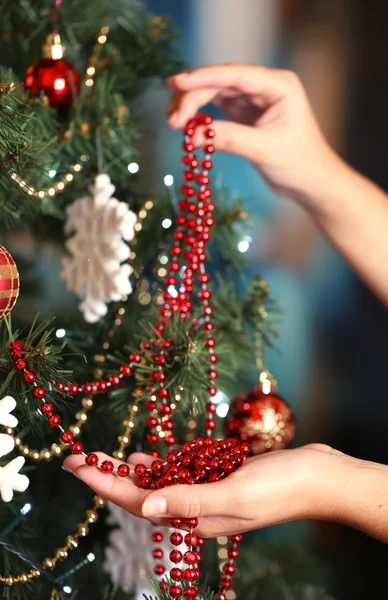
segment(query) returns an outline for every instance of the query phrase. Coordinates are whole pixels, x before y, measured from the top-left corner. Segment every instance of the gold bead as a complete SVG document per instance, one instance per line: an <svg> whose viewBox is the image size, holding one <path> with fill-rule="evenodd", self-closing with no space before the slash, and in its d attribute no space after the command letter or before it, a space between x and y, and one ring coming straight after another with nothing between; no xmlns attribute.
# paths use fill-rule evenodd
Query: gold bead
<svg viewBox="0 0 388 600"><path fill-rule="evenodd" d="M96 511L92 510L88 510L86 513L86 516L90 523L94 523L98 518L98 514Z"/></svg>
<svg viewBox="0 0 388 600"><path fill-rule="evenodd" d="M20 581L23 583L29 582L28 581L28 576L27 578L26 574L22 574L20 577Z"/></svg>
<svg viewBox="0 0 388 600"><path fill-rule="evenodd" d="M76 539L72 536L68 536L66 539L66 544L71 547L76 548L78 547L78 543Z"/></svg>
<svg viewBox="0 0 388 600"><path fill-rule="evenodd" d="M9 577L6 577L4 581L5 585L10 586L12 586L14 583L14 578L11 576L7 576Z"/></svg>
<svg viewBox="0 0 388 600"><path fill-rule="evenodd" d="M85 536L88 534L89 530L89 528L87 524L82 524L77 527L77 533L81 536Z"/></svg>
<svg viewBox="0 0 388 600"><path fill-rule="evenodd" d="M65 549L61 549L58 551L58 555L60 559L60 560L64 560L68 557L68 553Z"/></svg>
<svg viewBox="0 0 388 600"><path fill-rule="evenodd" d="M53 569L55 565L54 566L54 562L50 558L46 558L43 562L42 565L44 569Z"/></svg>
<svg viewBox="0 0 388 600"><path fill-rule="evenodd" d="M106 501L101 497L99 496L95 496L94 499L95 505L101 507L105 506Z"/></svg>

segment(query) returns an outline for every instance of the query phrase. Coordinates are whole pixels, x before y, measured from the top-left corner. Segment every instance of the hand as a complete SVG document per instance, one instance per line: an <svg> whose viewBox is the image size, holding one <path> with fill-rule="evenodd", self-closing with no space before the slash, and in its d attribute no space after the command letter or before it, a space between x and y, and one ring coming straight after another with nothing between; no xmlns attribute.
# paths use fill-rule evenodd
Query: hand
<svg viewBox="0 0 388 600"><path fill-rule="evenodd" d="M298 449L279 451L248 459L240 469L220 482L202 485L180 485L155 491L143 490L136 486L136 477L123 479L111 474L105 475L97 469L85 465L83 457L74 455L66 459L64 467L92 487L96 493L138 516L147 518L158 524L169 524L169 517L199 517L198 534L205 537L228 535L287 521L305 518L331 518L335 511L330 501L331 480L335 480L336 460L344 456L326 445L313 444ZM146 455L137 453L130 456L129 462L132 467L139 463L148 465L154 460ZM99 453L100 460L106 460L107 456ZM121 461L111 459L116 465ZM351 461L357 460L345 457Z"/></svg>
<svg viewBox="0 0 388 600"><path fill-rule="evenodd" d="M215 122L212 126L216 132L214 143L216 148L242 156L253 162L257 168L273 189L283 195L297 199L311 209L322 210L314 201L314 191L325 186L330 178L335 176L335 170L341 165L341 161L325 140L316 120L304 89L297 76L292 72L242 64L223 65L204 67L171 77L167 82L175 91L168 110L170 127L182 130L189 118L193 117L200 107L212 102L221 108L228 120Z"/></svg>

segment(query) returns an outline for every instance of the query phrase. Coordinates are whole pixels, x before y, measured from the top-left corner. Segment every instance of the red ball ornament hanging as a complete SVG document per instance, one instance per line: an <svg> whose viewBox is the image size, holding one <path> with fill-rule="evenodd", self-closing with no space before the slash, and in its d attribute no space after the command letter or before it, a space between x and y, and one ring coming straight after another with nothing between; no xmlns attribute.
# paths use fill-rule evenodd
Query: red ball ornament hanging
<svg viewBox="0 0 388 600"><path fill-rule="evenodd" d="M273 393L264 393L260 387L255 387L253 390L240 394L232 403L227 417L225 421L225 435L249 443L254 454L259 454L273 450L279 450L288 447L293 440L295 429L295 422L291 407L280 397Z"/></svg>
<svg viewBox="0 0 388 600"><path fill-rule="evenodd" d="M61 43L59 34L48 36L46 44L43 49L44 57L29 67L26 72L24 83L27 90L34 96L38 96L43 92L52 107L63 109L69 109L80 90L80 78L74 67L63 59L64 47Z"/></svg>
<svg viewBox="0 0 388 600"><path fill-rule="evenodd" d="M19 280L19 275L17 267L11 255L4 246L0 245L0 321L11 311L15 304L18 297L20 281Z"/></svg>

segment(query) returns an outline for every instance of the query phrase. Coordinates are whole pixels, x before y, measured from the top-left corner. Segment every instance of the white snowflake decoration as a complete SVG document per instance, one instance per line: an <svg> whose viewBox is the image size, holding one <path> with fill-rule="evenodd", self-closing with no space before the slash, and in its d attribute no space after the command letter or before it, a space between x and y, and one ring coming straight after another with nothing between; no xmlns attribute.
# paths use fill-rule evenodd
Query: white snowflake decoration
<svg viewBox="0 0 388 600"><path fill-rule="evenodd" d="M19 473L25 462L25 458L21 456L15 458L3 467L0 467L0 496L4 502L9 502L12 500L14 491L23 492L26 490L29 484L29 480L26 476ZM18 421L15 416L10 414L16 406L16 400L10 396L5 396L0 402L0 425L7 427L16 427ZM11 435L0 433L0 457L5 456L13 450L14 446L14 441Z"/></svg>
<svg viewBox="0 0 388 600"><path fill-rule="evenodd" d="M108 175L101 174L96 177L94 185L90 186L90 196L80 198L67 208L67 219L64 230L66 235L74 234L64 243L71 256L63 257L63 268L61 276L65 281L68 290L76 293L82 300L80 307L86 321L90 323L96 322L107 313L107 303L120 300L124 295L128 295L133 291L129 278L134 269L128 264L121 264L129 259L130 251L127 243L133 239L135 234L134 226L137 219L135 213L131 211L126 203L118 201L113 195L115 189Z"/></svg>
<svg viewBox="0 0 388 600"><path fill-rule="evenodd" d="M108 501L109 515L107 521L110 525L115 525L119 527L112 530L109 536L109 544L105 549L105 556L104 569L110 576L112 583L121 587L125 593L135 593L135 600L144 600L144 594L152 595L154 591L151 584L151 580L154 576L155 560L152 556L152 551L150 543L151 537L154 527L149 521L137 517ZM168 557L171 549L169 543L169 537L172 530L166 527L158 527L158 531L162 531L165 539L157 546L164 550L164 558L161 562L168 571L169 565ZM185 544L179 549L184 553L187 549Z"/></svg>

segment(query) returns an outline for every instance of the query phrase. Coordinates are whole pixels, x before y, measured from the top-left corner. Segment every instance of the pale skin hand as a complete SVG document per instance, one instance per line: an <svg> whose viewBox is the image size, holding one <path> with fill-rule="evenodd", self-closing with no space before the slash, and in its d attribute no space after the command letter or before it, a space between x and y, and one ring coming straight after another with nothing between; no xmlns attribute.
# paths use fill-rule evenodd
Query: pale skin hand
<svg viewBox="0 0 388 600"><path fill-rule="evenodd" d="M354 459L322 444L312 444L297 449L274 452L249 459L239 470L220 482L195 486L180 485L155 491L143 490L136 486L137 477L123 479L113 474L103 474L96 468L86 466L82 456L70 456L65 461L64 466L93 489L96 493L138 516L147 518L158 524L169 524L169 517L199 517L198 535L212 537L242 532L292 520L312 519L334 520L354 526L388 543L388 467ZM136 453L130 457L129 462L133 467L139 463L150 465L153 459L143 454ZM99 453L100 460L110 458ZM111 459L116 465L121 461Z"/></svg>
<svg viewBox="0 0 388 600"><path fill-rule="evenodd" d="M239 155L251 161L274 190L287 197L292 198L308 210L324 234L385 304L388 304L388 202L386 194L374 184L350 168L329 146L320 130L303 87L296 75L291 72L249 65L230 64L206 67L174 76L167 81L174 93L169 109L169 125L175 129L182 129L188 120L203 106L210 102L217 103L227 118L214 123L216 148ZM196 141L199 145L202 140L197 137Z"/></svg>

